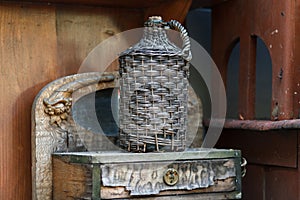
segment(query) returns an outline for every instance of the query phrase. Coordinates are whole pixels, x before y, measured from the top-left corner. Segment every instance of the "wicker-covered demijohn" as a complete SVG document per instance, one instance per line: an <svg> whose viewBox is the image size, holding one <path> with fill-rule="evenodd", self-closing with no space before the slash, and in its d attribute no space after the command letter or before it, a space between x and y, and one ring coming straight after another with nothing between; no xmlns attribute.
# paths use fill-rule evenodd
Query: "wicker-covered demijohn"
<svg viewBox="0 0 300 200"><path fill-rule="evenodd" d="M119 58L120 68L120 86L119 119L120 131L119 138L121 147L132 152L171 151L183 151L186 146L187 112L189 62L191 58L189 38L185 29L179 22L172 20L169 22L165 22L159 17L150 17L148 21L145 23L144 34L140 42L120 54ZM166 33L166 28L174 29L179 31L183 40L183 49L179 48L168 40Z"/></svg>

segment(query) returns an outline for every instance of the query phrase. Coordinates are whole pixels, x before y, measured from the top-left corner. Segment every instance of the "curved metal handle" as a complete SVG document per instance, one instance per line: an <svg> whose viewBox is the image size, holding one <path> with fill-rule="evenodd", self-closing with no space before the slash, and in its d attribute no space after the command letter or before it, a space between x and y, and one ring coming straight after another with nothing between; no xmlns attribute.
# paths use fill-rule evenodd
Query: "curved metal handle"
<svg viewBox="0 0 300 200"><path fill-rule="evenodd" d="M247 160L243 157L242 156L241 165L241 176L244 177L245 177L246 173L247 169L246 171Z"/></svg>
<svg viewBox="0 0 300 200"><path fill-rule="evenodd" d="M180 32L182 40L183 40L183 45L182 50L184 58L188 61L190 61L192 59L191 48L189 36L188 37L187 31L179 22L175 20L172 20L168 22L169 27L172 29Z"/></svg>

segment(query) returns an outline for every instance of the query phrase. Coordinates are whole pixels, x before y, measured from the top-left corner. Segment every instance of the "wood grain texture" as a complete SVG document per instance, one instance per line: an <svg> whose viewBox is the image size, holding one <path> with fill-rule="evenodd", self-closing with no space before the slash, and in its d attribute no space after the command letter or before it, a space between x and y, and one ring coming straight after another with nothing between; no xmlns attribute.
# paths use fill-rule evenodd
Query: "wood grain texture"
<svg viewBox="0 0 300 200"><path fill-rule="evenodd" d="M56 70L56 49L55 16L55 10L51 7L20 6L18 5L6 5L0 4L0 92L1 96L0 107L1 111L4 115L0 119L0 199L11 199L26 200L31 199L31 158L30 131L31 107L34 97L45 84L57 77Z"/></svg>
<svg viewBox="0 0 300 200"><path fill-rule="evenodd" d="M168 3L171 4L173 0L153 0L149 1L129 0L125 0L127 1L121 0L73 0L24 0L24 2L44 3L58 4L71 5L78 5L87 6L85 5L94 6L114 7L137 8L141 9L154 6L164 3ZM186 0L182 0L180 1L184 1Z"/></svg>
<svg viewBox="0 0 300 200"><path fill-rule="evenodd" d="M195 9L205 7L203 8L209 7L213 7L218 5L224 2L224 0L193 0L191 7L191 9Z"/></svg>
<svg viewBox="0 0 300 200"><path fill-rule="evenodd" d="M192 3L192 0L173 0L172 3L166 1L166 2L157 5L149 8L145 9L145 18L143 19L147 20L149 16L156 16L154 15L163 16L161 17L165 20L163 21L168 21L174 19L182 23L183 23L188 12Z"/></svg>
<svg viewBox="0 0 300 200"><path fill-rule="evenodd" d="M59 159L54 158L53 161L53 200L69 200L81 198L81 199L88 198L92 196L92 170L90 165L73 165L65 162Z"/></svg>
<svg viewBox="0 0 300 200"><path fill-rule="evenodd" d="M58 56L59 54L58 63L62 74L72 74L80 72L87 72L93 69L80 69L81 64L87 56L99 43L112 36L123 31L143 26L143 14L141 10L114 8L101 8L93 7L95 8L67 7L58 7L57 12L57 27L58 49ZM94 66L97 70L108 71L115 71L118 67L118 62L114 61L108 69L101 69L108 66ZM115 52L116 58L120 52Z"/></svg>
<svg viewBox="0 0 300 200"><path fill-rule="evenodd" d="M176 199L185 200L216 200L237 199L241 199L241 193L236 192L234 191L235 192L221 193L213 193L201 194L203 193L195 194L177 194L166 196L156 196L140 197L132 198L130 199L139 200L172 200Z"/></svg>
<svg viewBox="0 0 300 200"><path fill-rule="evenodd" d="M225 197L221 197L227 195L231 193L227 191L234 191L235 187L235 178L228 178L224 180L216 180L215 182L215 186L210 187L206 188L197 189L189 190L173 190L163 191L158 194L162 197L159 198L163 198L163 196L167 196L175 198L175 196L182 195L188 195L191 197L196 194L200 194L200 196L196 199L198 200L207 198L206 194L220 193L217 195L215 195L215 198L224 198L225 200ZM103 186L102 188L101 186L101 197L102 199L123 198L130 198L130 193L124 188L126 187L107 187ZM145 199L147 199L147 196L144 196ZM137 198L141 198L140 196Z"/></svg>

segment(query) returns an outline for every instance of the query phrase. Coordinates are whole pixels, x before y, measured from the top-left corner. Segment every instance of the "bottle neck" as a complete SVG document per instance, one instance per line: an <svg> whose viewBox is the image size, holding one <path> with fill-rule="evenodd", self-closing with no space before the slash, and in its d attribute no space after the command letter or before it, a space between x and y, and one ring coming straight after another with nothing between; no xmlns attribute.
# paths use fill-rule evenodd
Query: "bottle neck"
<svg viewBox="0 0 300 200"><path fill-rule="evenodd" d="M144 32L143 39L142 37L141 43L144 43L143 46L146 46L150 48L161 49L165 49L170 43L167 37L166 32L163 28L159 27L145 27Z"/></svg>

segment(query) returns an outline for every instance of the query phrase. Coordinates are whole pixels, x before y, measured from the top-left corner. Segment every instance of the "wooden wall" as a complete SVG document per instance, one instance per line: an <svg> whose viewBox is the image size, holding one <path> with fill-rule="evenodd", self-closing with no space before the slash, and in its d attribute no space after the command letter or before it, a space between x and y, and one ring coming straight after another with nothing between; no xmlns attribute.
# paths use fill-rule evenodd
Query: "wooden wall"
<svg viewBox="0 0 300 200"><path fill-rule="evenodd" d="M89 5L84 1L53 1L58 4L49 4L45 1L32 1L28 3L8 3L0 3L0 92L1 96L0 107L2 115L0 119L0 199L13 200L31 200L31 106L36 95L46 84L60 77L76 73L87 54L102 41L109 37L111 33L115 33L142 26L145 18L149 15L164 14L166 20L173 18L183 22L192 0L184 1L180 0L172 1L157 0L149 2L131 0L129 5L125 6L123 1L116 1L119 6L111 1L94 1ZM102 2L108 3L108 7L101 7ZM163 14L167 7L171 10ZM135 3L137 7L131 8ZM79 2L80 6L75 4Z"/></svg>
<svg viewBox="0 0 300 200"><path fill-rule="evenodd" d="M36 7L1 5L0 10L0 83L1 98L0 105L2 115L0 119L0 188L0 199L30 199L31 195L31 172L30 143L31 105L36 94L44 85L62 74L62 72L55 70L57 66L57 43L56 30L55 9L51 7Z"/></svg>

